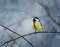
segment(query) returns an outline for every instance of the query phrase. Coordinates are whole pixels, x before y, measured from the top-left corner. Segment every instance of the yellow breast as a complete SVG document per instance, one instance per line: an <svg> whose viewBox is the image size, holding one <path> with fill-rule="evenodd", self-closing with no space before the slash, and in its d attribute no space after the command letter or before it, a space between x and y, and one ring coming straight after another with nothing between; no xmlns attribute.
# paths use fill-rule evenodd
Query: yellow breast
<svg viewBox="0 0 60 47"><path fill-rule="evenodd" d="M35 24L32 22L32 29L35 30L41 30L39 31L43 30L43 28L40 22L36 21Z"/></svg>

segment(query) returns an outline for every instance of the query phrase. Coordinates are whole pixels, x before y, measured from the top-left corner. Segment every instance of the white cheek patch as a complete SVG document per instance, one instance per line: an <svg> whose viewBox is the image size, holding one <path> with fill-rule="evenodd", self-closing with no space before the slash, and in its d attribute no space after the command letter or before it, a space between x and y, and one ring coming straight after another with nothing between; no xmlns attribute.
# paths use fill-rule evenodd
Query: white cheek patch
<svg viewBox="0 0 60 47"><path fill-rule="evenodd" d="M34 20L38 21L40 20L36 19Z"/></svg>

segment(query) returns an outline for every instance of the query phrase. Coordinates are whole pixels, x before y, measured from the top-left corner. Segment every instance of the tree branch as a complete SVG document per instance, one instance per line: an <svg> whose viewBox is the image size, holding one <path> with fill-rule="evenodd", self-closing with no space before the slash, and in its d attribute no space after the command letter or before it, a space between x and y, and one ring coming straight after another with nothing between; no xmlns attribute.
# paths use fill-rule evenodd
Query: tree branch
<svg viewBox="0 0 60 47"><path fill-rule="evenodd" d="M60 22L57 22L53 17L50 12L49 8L41 3L37 1L37 3L41 5L46 11L48 15L52 20L52 21L58 25L59 26L60 26Z"/></svg>
<svg viewBox="0 0 60 47"><path fill-rule="evenodd" d="M33 47L34 47L28 40L19 34L15 32L7 27L1 24L0 25L1 26L8 30L21 37L28 43ZM8 43L7 41L6 43ZM3 43L3 45L4 45L4 44ZM0 45L0 47L1 47L1 46Z"/></svg>
<svg viewBox="0 0 60 47"><path fill-rule="evenodd" d="M24 35L20 36L14 39L8 41L2 44L0 47L6 44L7 43L8 43L15 40L19 39L23 36L23 37L34 34L43 33L60 33L60 32L49 32L44 31L40 32L35 32Z"/></svg>

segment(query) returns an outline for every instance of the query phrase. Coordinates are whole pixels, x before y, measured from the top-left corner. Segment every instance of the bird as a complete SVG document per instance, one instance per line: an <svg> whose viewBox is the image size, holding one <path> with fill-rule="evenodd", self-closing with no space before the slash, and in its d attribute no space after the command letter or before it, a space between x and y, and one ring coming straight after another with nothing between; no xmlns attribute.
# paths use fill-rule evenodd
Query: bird
<svg viewBox="0 0 60 47"><path fill-rule="evenodd" d="M36 31L34 32L38 31L42 31L43 29L42 24L39 18L38 17L34 17L32 23L32 29Z"/></svg>

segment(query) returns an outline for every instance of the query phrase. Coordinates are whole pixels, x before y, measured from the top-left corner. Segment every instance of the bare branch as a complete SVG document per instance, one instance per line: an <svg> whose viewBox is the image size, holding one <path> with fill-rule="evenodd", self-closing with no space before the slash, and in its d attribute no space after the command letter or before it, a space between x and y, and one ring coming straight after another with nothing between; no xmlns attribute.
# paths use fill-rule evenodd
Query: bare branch
<svg viewBox="0 0 60 47"><path fill-rule="evenodd" d="M24 35L20 36L14 39L8 41L1 45L0 47L6 44L7 43L8 43L15 40L19 39L23 36L23 37L34 34L43 33L60 33L60 32L49 32L44 31L40 32L35 32Z"/></svg>
<svg viewBox="0 0 60 47"><path fill-rule="evenodd" d="M21 35L17 33L12 30L1 24L0 25L1 26L8 30L21 37ZM27 42L33 47L34 47L27 39L22 36L23 39ZM4 44L3 43L3 45L4 45Z"/></svg>
<svg viewBox="0 0 60 47"><path fill-rule="evenodd" d="M37 1L37 3L41 5L46 11L48 15L52 20L52 21L58 25L59 26L60 26L60 22L57 22L53 17L50 12L49 8L41 3Z"/></svg>

